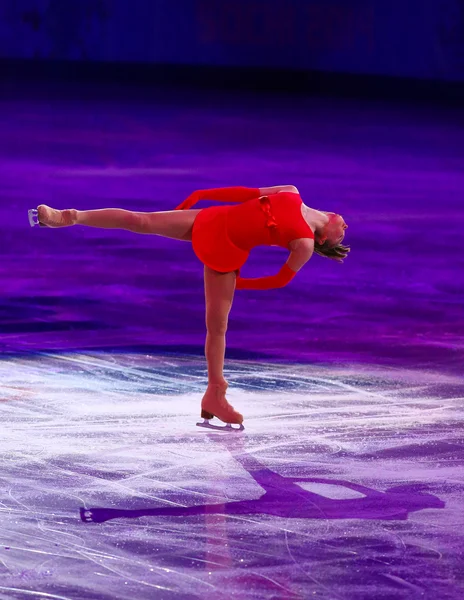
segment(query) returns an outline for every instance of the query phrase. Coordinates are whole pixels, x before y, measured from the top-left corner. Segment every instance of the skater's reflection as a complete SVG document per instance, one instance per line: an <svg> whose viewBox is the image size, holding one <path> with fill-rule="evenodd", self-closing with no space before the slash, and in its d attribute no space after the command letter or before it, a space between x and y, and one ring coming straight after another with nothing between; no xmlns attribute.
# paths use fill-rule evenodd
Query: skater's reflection
<svg viewBox="0 0 464 600"><path fill-rule="evenodd" d="M79 509L83 522L103 522L118 518L135 518L143 516L184 516L217 514L228 515L248 515L265 514L284 518L333 519L362 519L407 520L409 513L429 508L444 508L445 503L432 494L422 491L414 485L405 485L392 487L383 492L355 483L343 480L312 477L302 478L284 477L273 472L251 455L243 450L236 453L235 440L227 440L228 435L221 434L207 436L213 441L227 446L233 453L234 458L253 478L265 492L258 499L199 505L190 507L164 507L149 509L132 510L101 508ZM361 493L363 496L349 499L332 499L302 488L299 484L305 482L336 485Z"/></svg>

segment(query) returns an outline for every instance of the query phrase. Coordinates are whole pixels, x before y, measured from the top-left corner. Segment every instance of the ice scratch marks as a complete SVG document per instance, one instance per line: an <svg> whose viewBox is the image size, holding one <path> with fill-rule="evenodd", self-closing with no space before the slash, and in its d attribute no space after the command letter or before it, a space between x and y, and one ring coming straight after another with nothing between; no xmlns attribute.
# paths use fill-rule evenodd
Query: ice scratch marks
<svg viewBox="0 0 464 600"><path fill-rule="evenodd" d="M74 600L72 597L46 593L38 590L28 590L21 588L0 586L0 590L10 591L15 592L19 592L26 596L33 596L37 598L49 598L53 600Z"/></svg>
<svg viewBox="0 0 464 600"><path fill-rule="evenodd" d="M298 570L308 579L318 586L320 588L327 592L331 598L338 600L346 600L338 594L333 590L324 585L324 584L309 573L301 565L295 558L292 552L289 544L288 533L289 532L285 531L285 542L287 551L289 556Z"/></svg>
<svg viewBox="0 0 464 600"><path fill-rule="evenodd" d="M250 570L249 569L249 573L270 582L290 595L290 597L303 598L307 598L307 593L302 594L288 588L283 585L272 578L263 574L263 573Z"/></svg>
<svg viewBox="0 0 464 600"><path fill-rule="evenodd" d="M408 589L413 592L420 594L424 594L424 588L411 583L400 577L396 575L389 573L383 573L382 576L398 584L403 587Z"/></svg>
<svg viewBox="0 0 464 600"><path fill-rule="evenodd" d="M38 354L53 361L64 361L76 365L84 366L88 372L95 375L95 369L98 369L98 380L112 380L111 373L117 373L125 377L126 381L117 382L124 388L124 384L136 382L149 382L162 388L166 387L171 389L173 382L173 376L165 374L161 371L155 368L150 371L143 368L119 364L114 360L105 359L105 354L84 356L80 355L44 353ZM178 386L177 380L174 385ZM114 390L116 394L118 390Z"/></svg>
<svg viewBox="0 0 464 600"><path fill-rule="evenodd" d="M126 573L115 566L114 567L97 559L97 553L83 552L78 553L90 562L95 563L100 568L106 569L121 578L153 588L168 591L174 591L179 584L180 580L194 581L198 585L214 589L214 585L207 582L200 577L195 576L171 567L161 567L154 564L149 564L132 558L117 556L107 557L109 556L101 557L120 563L122 568L133 567L138 567L144 571L155 571L172 582L170 587L163 586L149 582Z"/></svg>
<svg viewBox="0 0 464 600"><path fill-rule="evenodd" d="M13 495L11 487L8 491L8 495L11 499L22 507L24 508L27 513L31 513L32 511L32 509L27 506L23 503L13 496Z"/></svg>
<svg viewBox="0 0 464 600"><path fill-rule="evenodd" d="M65 531L54 529L45 525L46 521L39 521L38 524L38 529L46 535L48 531L49 532L54 534L53 539L55 543L63 536L69 537L73 541L73 545L76 545L75 542L80 542L80 547L84 548L86 546L86 542L84 538L76 534ZM50 537L44 537L44 541L50 539ZM67 540L63 543L72 543Z"/></svg>

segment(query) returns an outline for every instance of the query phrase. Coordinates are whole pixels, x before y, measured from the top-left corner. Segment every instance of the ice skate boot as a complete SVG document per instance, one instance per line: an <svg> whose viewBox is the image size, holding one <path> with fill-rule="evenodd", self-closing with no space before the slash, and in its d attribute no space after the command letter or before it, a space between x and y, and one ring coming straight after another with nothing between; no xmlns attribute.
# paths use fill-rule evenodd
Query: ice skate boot
<svg viewBox="0 0 464 600"><path fill-rule="evenodd" d="M202 400L201 407L201 417L205 420L201 423L197 423L197 426L218 430L227 431L240 431L244 430L243 421L243 416L235 410L228 402L225 395L228 384L209 384ZM214 417L216 417L227 424L224 426L211 425L209 421ZM232 427L232 424L239 425L239 427Z"/></svg>
<svg viewBox="0 0 464 600"><path fill-rule="evenodd" d="M37 226L55 228L70 226L75 224L76 220L75 210L71 209L61 210L57 210L41 204L37 209L32 209L28 211L28 216L31 227Z"/></svg>

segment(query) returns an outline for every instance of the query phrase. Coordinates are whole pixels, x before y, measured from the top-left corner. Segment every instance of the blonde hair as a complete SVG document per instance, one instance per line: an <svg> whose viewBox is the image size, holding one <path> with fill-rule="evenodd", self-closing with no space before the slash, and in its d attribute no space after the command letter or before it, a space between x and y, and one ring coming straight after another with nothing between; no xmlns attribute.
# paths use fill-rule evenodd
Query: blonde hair
<svg viewBox="0 0 464 600"><path fill-rule="evenodd" d="M328 241L323 244L318 244L316 241L314 244L314 252L322 256L336 261L342 263L348 255L350 251L350 247L340 244L334 246L330 245Z"/></svg>

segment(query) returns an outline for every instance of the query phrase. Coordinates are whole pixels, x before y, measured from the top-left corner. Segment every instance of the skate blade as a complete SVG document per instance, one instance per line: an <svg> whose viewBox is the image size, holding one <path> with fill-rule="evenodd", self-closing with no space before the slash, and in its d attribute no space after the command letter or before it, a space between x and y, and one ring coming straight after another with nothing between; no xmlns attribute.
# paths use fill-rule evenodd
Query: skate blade
<svg viewBox="0 0 464 600"><path fill-rule="evenodd" d="M40 222L38 218L38 213L37 209L30 209L28 212L28 217L30 226L33 227L37 226L42 227L47 227L47 226Z"/></svg>
<svg viewBox="0 0 464 600"><path fill-rule="evenodd" d="M205 421L196 423L197 426L203 428L210 429L218 431L231 432L240 432L245 429L242 423L238 427L234 427L229 423L223 426L213 425L206 419L203 420Z"/></svg>
<svg viewBox="0 0 464 600"><path fill-rule="evenodd" d="M31 227L39 226L40 224L38 218L38 213L37 209L32 209L28 210L28 217L29 223Z"/></svg>

